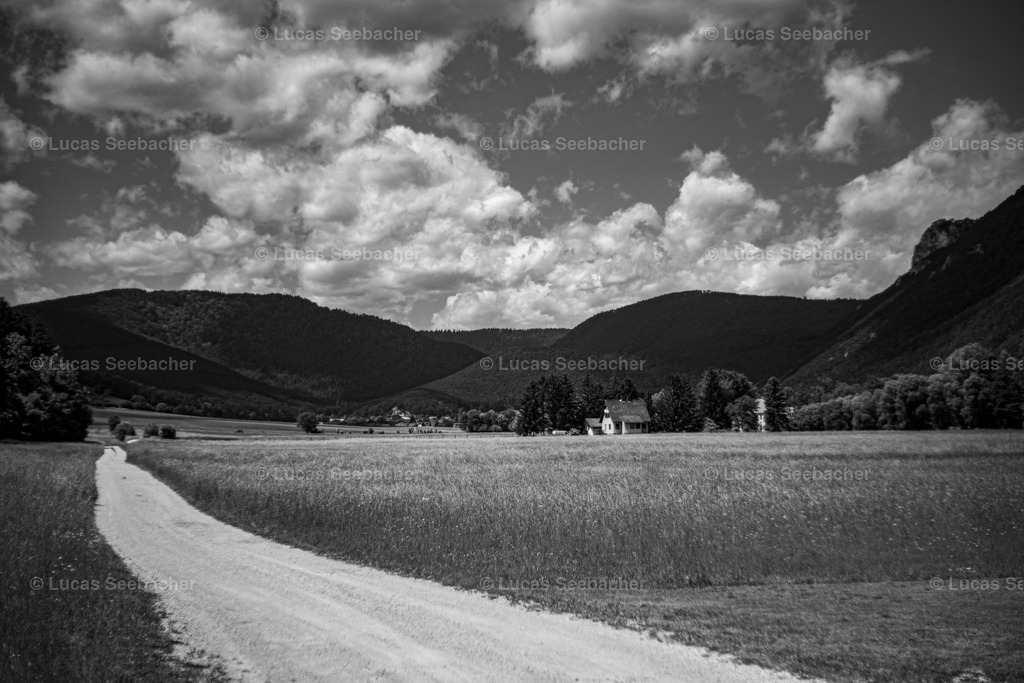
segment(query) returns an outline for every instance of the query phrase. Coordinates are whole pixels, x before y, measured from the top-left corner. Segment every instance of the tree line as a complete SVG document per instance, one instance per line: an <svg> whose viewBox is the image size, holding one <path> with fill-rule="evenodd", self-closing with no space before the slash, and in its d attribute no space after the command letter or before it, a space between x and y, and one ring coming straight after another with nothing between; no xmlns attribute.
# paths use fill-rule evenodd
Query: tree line
<svg viewBox="0 0 1024 683"><path fill-rule="evenodd" d="M651 417L651 432L693 432L725 429L758 430L757 398L765 400L765 428L770 431L781 431L788 428L789 411L786 392L774 376L759 390L744 374L730 370L707 369L696 384L679 375L670 375L658 392L646 393L639 391L630 379L620 380L613 377L609 386L605 387L588 374L576 386L567 375L545 376L530 383L522 395L514 431L521 435L533 435L555 430L583 432L586 428L585 421L588 417L601 418L607 399L629 401L643 400Z"/></svg>
<svg viewBox="0 0 1024 683"><path fill-rule="evenodd" d="M873 380L861 385L817 386L810 391L820 399L797 408L792 417L793 428L799 430L863 430L886 429L904 430L985 429L1021 428L1024 424L1024 364L1005 350L997 354L979 344L971 344L958 349L941 361L941 367L931 375L899 374Z"/></svg>

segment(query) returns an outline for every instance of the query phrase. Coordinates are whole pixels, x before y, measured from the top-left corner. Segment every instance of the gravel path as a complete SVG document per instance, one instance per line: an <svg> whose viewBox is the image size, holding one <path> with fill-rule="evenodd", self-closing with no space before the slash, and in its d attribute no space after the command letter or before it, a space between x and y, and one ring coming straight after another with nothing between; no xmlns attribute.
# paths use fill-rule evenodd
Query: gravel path
<svg viewBox="0 0 1024 683"><path fill-rule="evenodd" d="M573 617L529 611L499 599L333 560L254 536L199 512L163 483L136 466L127 464L122 448L107 448L97 465L97 523L102 534L141 579L156 582L173 626L189 647L218 655L235 679L260 681L441 680L445 681L600 680L631 681L793 681L794 677L732 662L698 648L658 642L640 634Z"/></svg>

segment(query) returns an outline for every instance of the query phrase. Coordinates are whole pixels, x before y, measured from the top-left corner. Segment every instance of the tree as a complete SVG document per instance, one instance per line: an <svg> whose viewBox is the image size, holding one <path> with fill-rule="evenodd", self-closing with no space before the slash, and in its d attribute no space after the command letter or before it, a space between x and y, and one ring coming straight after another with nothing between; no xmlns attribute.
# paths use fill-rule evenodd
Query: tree
<svg viewBox="0 0 1024 683"><path fill-rule="evenodd" d="M677 375L670 375L667 380L667 386L650 400L653 410L652 419L655 423L655 428L661 431L674 432L693 432L700 431L703 425L697 398L689 381Z"/></svg>
<svg viewBox="0 0 1024 683"><path fill-rule="evenodd" d="M522 436L534 435L543 431L547 427L544 412L544 389L540 382L534 381L527 386L522 397L516 429L516 433Z"/></svg>
<svg viewBox="0 0 1024 683"><path fill-rule="evenodd" d="M726 411L730 419L732 428L742 431L756 431L758 427L756 410L757 406L757 402L753 395L747 393L732 401L727 407Z"/></svg>
<svg viewBox="0 0 1024 683"><path fill-rule="evenodd" d="M728 426L728 417L726 413L727 401L721 385L718 371L712 368L705 371L702 376L700 386L700 409L704 418L713 422L719 427Z"/></svg>
<svg viewBox="0 0 1024 683"><path fill-rule="evenodd" d="M6 336L0 337L0 438L51 441L80 441L85 439L92 420L89 391L78 381L78 374L63 358L42 331L34 327L24 316L10 308L6 301L0 298L0 332L6 332Z"/></svg>
<svg viewBox="0 0 1024 683"><path fill-rule="evenodd" d="M726 406L743 397L754 394L754 385L745 375L739 372L731 370L717 370L719 383L722 388L723 400Z"/></svg>
<svg viewBox="0 0 1024 683"><path fill-rule="evenodd" d="M623 381L613 375L606 393L605 397L609 399L627 401L637 400L641 395L631 380L627 378Z"/></svg>
<svg viewBox="0 0 1024 683"><path fill-rule="evenodd" d="M883 386L879 408L879 425L885 429L908 430L928 429L933 421L928 407L929 379L921 375L909 374L901 374L889 378Z"/></svg>
<svg viewBox="0 0 1024 683"><path fill-rule="evenodd" d="M785 431L789 426L789 416L787 410L787 404L784 393L777 378L773 376L768 381L764 389L765 413L765 431Z"/></svg>
<svg viewBox="0 0 1024 683"><path fill-rule="evenodd" d="M553 375L546 378L542 377L540 383L543 393L544 414L550 427L556 430L568 430L579 427L582 419L579 413L579 407L574 386L567 375Z"/></svg>
<svg viewBox="0 0 1024 683"><path fill-rule="evenodd" d="M604 387L598 382L588 373L584 378L576 392L581 416L580 427L584 426L584 419L588 417L599 417L603 415L605 395Z"/></svg>
<svg viewBox="0 0 1024 683"><path fill-rule="evenodd" d="M297 426L302 429L306 433L319 433L317 420L315 414L311 412L301 412L297 418Z"/></svg>

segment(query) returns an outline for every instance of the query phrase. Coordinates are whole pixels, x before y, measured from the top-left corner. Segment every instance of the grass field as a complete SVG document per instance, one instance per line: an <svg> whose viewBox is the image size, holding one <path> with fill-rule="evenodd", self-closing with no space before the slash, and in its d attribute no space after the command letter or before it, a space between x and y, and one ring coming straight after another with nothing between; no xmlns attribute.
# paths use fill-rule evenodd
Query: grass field
<svg viewBox="0 0 1024 683"><path fill-rule="evenodd" d="M731 652L749 661L842 680L947 680L977 666L994 680L1019 680L1024 669L1024 585L1009 580L1024 577L1024 435L1020 433L875 433L829 434L700 434L629 438L555 438L472 440L380 440L358 438L326 441L133 443L128 459L153 471L204 511L257 533L339 558L591 616ZM1000 589L971 584L970 580L1001 579Z"/></svg>
<svg viewBox="0 0 1024 683"><path fill-rule="evenodd" d="M132 574L99 534L94 522L95 486L95 462L103 447L95 444L26 444L0 443L0 668L0 681L59 681L202 680L215 674L186 667L170 657L173 641L161 628L161 618L155 594L131 587Z"/></svg>

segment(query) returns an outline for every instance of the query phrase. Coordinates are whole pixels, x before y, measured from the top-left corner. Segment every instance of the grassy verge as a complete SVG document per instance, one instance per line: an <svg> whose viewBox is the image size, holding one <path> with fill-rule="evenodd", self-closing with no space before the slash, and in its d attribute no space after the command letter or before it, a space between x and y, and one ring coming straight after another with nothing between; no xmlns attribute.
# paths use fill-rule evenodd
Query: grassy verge
<svg viewBox="0 0 1024 683"><path fill-rule="evenodd" d="M101 537L95 525L95 461L102 451L101 446L82 444L22 444L0 443L0 594L0 681L27 681L200 680L200 671L184 667L170 656L174 644L162 628L156 595L140 590L120 589L117 582L133 580L133 575Z"/></svg>
<svg viewBox="0 0 1024 683"><path fill-rule="evenodd" d="M161 476L196 505L219 518L277 540L349 560L646 629L736 654L750 661L845 680L945 680L978 666L995 680L1011 680L1024 666L1021 650L1006 643L1024 630L1024 590L929 591L926 581L1024 577L1024 435L1013 433L774 435L694 435L633 439L506 439L481 442L328 442L132 444L129 458Z"/></svg>

